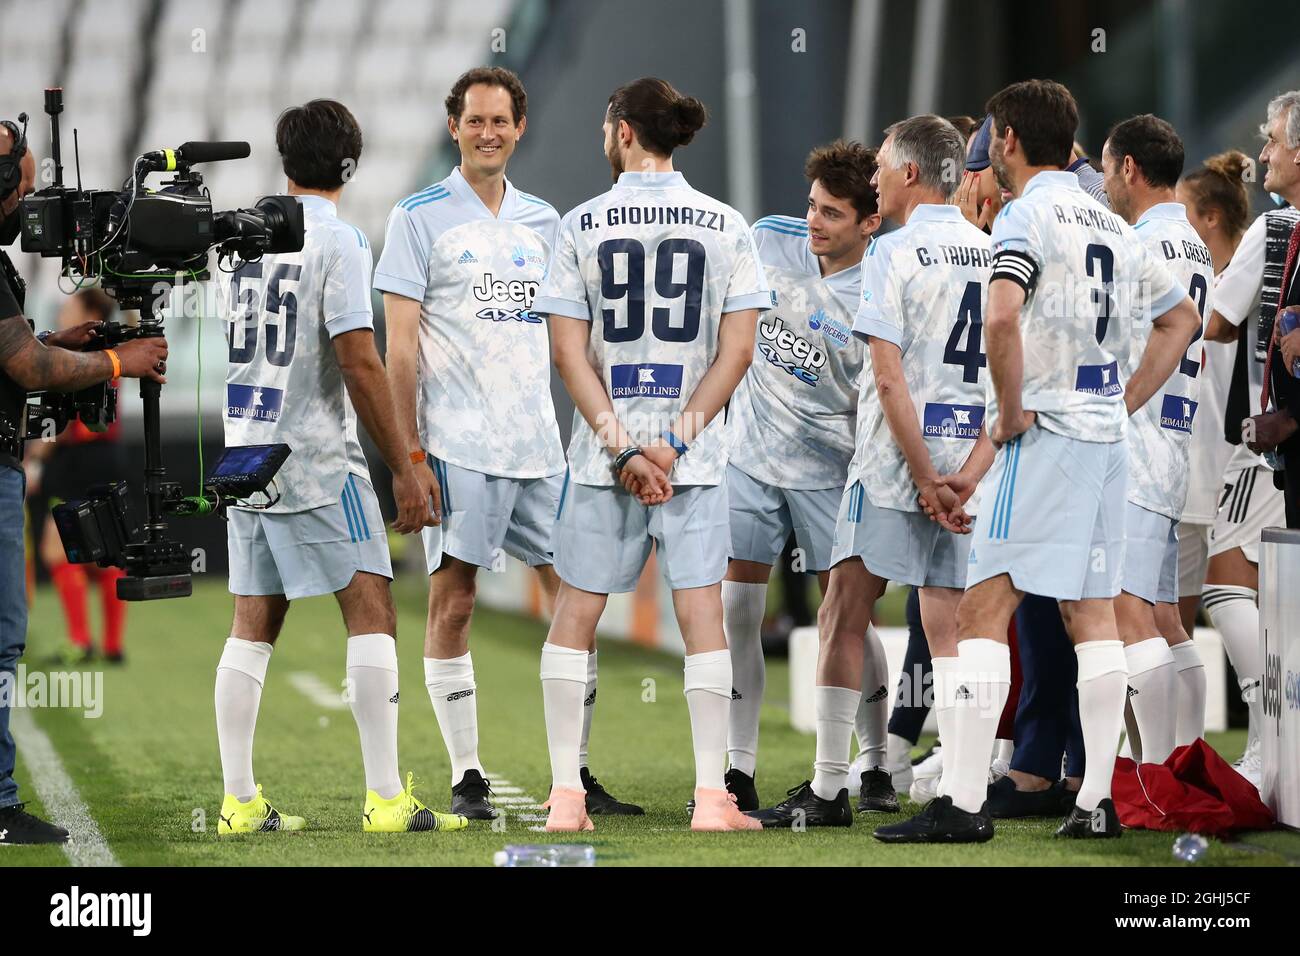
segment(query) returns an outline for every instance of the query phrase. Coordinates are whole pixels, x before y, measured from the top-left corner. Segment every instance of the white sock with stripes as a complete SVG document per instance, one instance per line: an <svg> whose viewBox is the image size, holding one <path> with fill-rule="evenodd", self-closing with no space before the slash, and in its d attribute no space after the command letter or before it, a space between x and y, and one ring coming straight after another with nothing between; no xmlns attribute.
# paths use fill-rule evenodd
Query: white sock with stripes
<svg viewBox="0 0 1300 956"><path fill-rule="evenodd" d="M1257 738L1262 722L1262 695L1259 691L1263 667L1257 594L1255 589L1238 586L1220 585L1206 585L1203 590L1202 604L1213 625L1220 633L1226 653L1237 675L1243 698L1248 706L1249 724L1248 739L1253 740Z"/></svg>

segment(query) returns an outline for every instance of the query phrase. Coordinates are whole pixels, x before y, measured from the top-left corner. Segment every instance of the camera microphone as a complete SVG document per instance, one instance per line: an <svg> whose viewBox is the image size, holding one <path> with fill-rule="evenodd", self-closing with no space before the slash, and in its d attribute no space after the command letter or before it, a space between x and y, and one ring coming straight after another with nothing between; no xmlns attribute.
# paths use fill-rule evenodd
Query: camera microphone
<svg viewBox="0 0 1300 956"><path fill-rule="evenodd" d="M215 142L198 141L185 143L174 149L164 149L144 153L140 160L147 169L153 171L174 171L181 165L189 165L246 158L252 153L249 143L236 141Z"/></svg>

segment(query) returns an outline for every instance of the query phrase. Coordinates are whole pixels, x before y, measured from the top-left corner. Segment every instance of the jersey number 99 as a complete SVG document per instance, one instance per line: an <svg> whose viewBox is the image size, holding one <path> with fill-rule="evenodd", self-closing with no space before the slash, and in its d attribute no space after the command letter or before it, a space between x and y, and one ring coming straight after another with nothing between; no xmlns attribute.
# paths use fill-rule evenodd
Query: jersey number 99
<svg viewBox="0 0 1300 956"><path fill-rule="evenodd" d="M664 342L683 343L694 341L699 332L705 271L705 249L699 241L683 238L670 238L661 240L654 253L654 293L659 301L684 300L681 325L671 325L671 308L656 305L652 310L652 330L655 337ZM597 255L601 276L601 298L610 305L625 299L625 323L619 325L617 308L602 308L602 325L604 341L614 343L638 341L645 332L646 286L645 282L646 252L644 245L637 239L608 239L599 244ZM686 269L683 281L675 281L674 270L679 256L685 256ZM621 259L624 265L625 280L618 280L616 266Z"/></svg>

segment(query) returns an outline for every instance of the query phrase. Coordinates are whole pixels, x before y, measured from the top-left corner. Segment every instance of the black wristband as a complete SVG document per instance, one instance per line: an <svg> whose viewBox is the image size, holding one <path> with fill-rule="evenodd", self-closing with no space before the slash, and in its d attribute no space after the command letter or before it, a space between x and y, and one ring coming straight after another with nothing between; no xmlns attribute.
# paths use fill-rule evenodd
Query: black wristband
<svg viewBox="0 0 1300 956"><path fill-rule="evenodd" d="M633 457L644 454L642 450L639 446L631 446L621 450L614 460L613 467L615 475L619 475Z"/></svg>

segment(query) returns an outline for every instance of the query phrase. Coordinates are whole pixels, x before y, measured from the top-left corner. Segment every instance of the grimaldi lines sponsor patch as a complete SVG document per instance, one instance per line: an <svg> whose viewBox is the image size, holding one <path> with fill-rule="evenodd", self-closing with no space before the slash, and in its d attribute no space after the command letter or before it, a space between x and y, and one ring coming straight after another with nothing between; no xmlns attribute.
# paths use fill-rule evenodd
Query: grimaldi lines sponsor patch
<svg viewBox="0 0 1300 956"><path fill-rule="evenodd" d="M256 385L245 385L230 383L227 387L227 402L226 417L248 419L257 421L274 422L279 420L283 401L283 390Z"/></svg>
<svg viewBox="0 0 1300 956"><path fill-rule="evenodd" d="M1113 396L1122 393L1122 386L1119 380L1117 362L1113 361L1102 365L1081 365L1077 369L1075 390L1099 396Z"/></svg>
<svg viewBox="0 0 1300 956"><path fill-rule="evenodd" d="M627 365L613 365L610 370L611 397L615 399L650 398L677 399L681 397L682 365L640 363Z"/></svg>
<svg viewBox="0 0 1300 956"><path fill-rule="evenodd" d="M957 438L974 440L978 438L981 431L985 415L985 407L947 403L926 403L923 420L923 437Z"/></svg>
<svg viewBox="0 0 1300 956"><path fill-rule="evenodd" d="M1187 433L1192 431L1193 421L1198 405L1196 401L1184 397L1173 395L1165 395L1163 399L1160 422L1160 427Z"/></svg>

